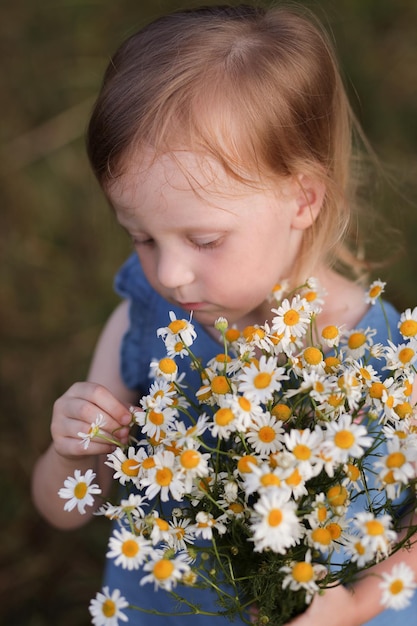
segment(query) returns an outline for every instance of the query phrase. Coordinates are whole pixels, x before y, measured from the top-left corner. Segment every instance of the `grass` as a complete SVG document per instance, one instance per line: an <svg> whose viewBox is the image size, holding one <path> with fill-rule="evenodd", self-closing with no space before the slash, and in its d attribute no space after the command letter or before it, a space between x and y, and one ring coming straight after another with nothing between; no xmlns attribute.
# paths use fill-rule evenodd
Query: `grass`
<svg viewBox="0 0 417 626"><path fill-rule="evenodd" d="M100 519L85 529L66 534L49 527L37 514L30 501L30 476L33 463L48 443L52 402L75 380L84 379L93 347L104 321L118 300L111 290L112 276L131 248L119 230L89 170L84 152L83 131L109 55L123 38L152 17L182 5L176 1L90 0L58 0L51 2L16 0L0 4L0 35L3 49L0 79L1 110L0 145L1 166L0 259L2 274L0 297L1 342L0 367L1 436L0 441L0 520L3 531L0 552L0 622L12 626L81 625L89 623L87 604L99 586L108 528ZM344 0L309 3L326 20L334 33L355 109L371 141L392 174L393 185L382 184L377 195L378 208L392 226L403 231L402 256L380 273L390 283L390 297L401 309L417 303L416 205L413 183L417 169L416 81L417 51L415 45L417 6L414 0Z"/></svg>

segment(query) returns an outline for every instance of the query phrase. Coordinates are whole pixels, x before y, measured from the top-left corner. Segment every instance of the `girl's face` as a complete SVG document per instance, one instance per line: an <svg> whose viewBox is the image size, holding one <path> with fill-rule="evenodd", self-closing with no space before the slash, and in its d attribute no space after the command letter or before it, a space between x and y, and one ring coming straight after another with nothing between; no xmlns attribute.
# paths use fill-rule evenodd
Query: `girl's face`
<svg viewBox="0 0 417 626"><path fill-rule="evenodd" d="M300 244L302 232L298 222L300 187L293 182L284 182L276 189L261 189L248 186L227 175L219 164L189 152L178 152L160 157L148 167L131 162L122 176L113 183L108 193L120 223L131 236L145 274L152 287L168 301L191 312L201 324L211 326L220 315L226 317L230 324L244 325L265 322L270 316L270 304L267 299L273 287L278 281L290 276Z"/></svg>

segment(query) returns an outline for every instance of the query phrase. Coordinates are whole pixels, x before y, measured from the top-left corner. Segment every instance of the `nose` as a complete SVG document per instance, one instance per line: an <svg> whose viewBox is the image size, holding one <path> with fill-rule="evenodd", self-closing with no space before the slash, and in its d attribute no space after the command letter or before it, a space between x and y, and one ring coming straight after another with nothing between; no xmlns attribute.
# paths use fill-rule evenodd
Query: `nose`
<svg viewBox="0 0 417 626"><path fill-rule="evenodd" d="M194 281L194 272L191 266L190 261L186 255L181 255L176 251L172 251L170 252L165 252L160 254L158 262L158 279L161 285L166 288L173 289L181 287L190 284Z"/></svg>

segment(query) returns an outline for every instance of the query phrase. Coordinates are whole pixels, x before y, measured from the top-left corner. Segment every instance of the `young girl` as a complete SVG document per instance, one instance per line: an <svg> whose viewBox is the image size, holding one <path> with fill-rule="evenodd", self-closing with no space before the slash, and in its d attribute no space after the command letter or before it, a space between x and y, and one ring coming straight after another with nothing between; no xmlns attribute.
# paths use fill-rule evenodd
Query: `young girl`
<svg viewBox="0 0 417 626"><path fill-rule="evenodd" d="M342 274L340 269L360 270L360 266L343 242L357 207L352 161L352 117L329 40L317 22L302 9L234 7L217 7L175 13L154 22L126 41L111 60L89 127L88 148L92 167L121 225L131 237L135 251L116 276L116 290L125 298L109 319L96 348L87 382L76 383L55 402L52 419L52 443L35 467L33 482L34 501L44 516L55 526L69 529L84 524L88 516L65 512L58 491L73 470L93 468L104 493L111 483L112 471L103 463L113 447L95 439L85 451L77 434L86 431L99 414L103 414L107 432L117 431L122 444L128 439L129 409L148 388L150 360L164 356L164 347L155 330L166 325L171 309L180 319L192 312L198 335L193 351L206 362L218 352L218 333L212 326L220 315L239 328L271 320L269 295L275 283L287 277L293 287L315 275L328 295L317 321L319 329L336 323L348 329L369 326L378 330L377 342L386 341L386 323L378 309L367 306L362 287ZM408 610L381 612L379 577L368 575L349 589L339 586L317 597L304 615L292 621L292 626L348 626L417 623L417 600ZM119 589L133 606L176 612L168 594L138 585L138 572L117 568L109 561L104 584ZM229 620L202 616L162 617L126 609L130 624L220 625ZM394 562L405 561L417 571L417 555L404 550L373 568L375 575L392 567ZM212 608L213 598L189 588L191 601ZM398 313L386 304L394 342L398 339ZM185 370L191 383L195 372Z"/></svg>

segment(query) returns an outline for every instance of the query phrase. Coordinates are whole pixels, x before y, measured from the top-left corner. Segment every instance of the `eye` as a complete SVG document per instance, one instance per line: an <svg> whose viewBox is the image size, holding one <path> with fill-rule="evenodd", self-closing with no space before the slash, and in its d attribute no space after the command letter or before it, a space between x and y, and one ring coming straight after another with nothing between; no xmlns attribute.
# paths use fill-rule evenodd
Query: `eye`
<svg viewBox="0 0 417 626"><path fill-rule="evenodd" d="M217 237L219 238L211 239L207 240L207 239L203 240L193 239L190 238L190 241L193 246L194 247L199 250L204 250L213 249L217 247L222 243L223 237Z"/></svg>
<svg viewBox="0 0 417 626"><path fill-rule="evenodd" d="M146 246L150 246L154 244L154 240L151 238L137 239L139 238L132 238L133 244L136 247Z"/></svg>

